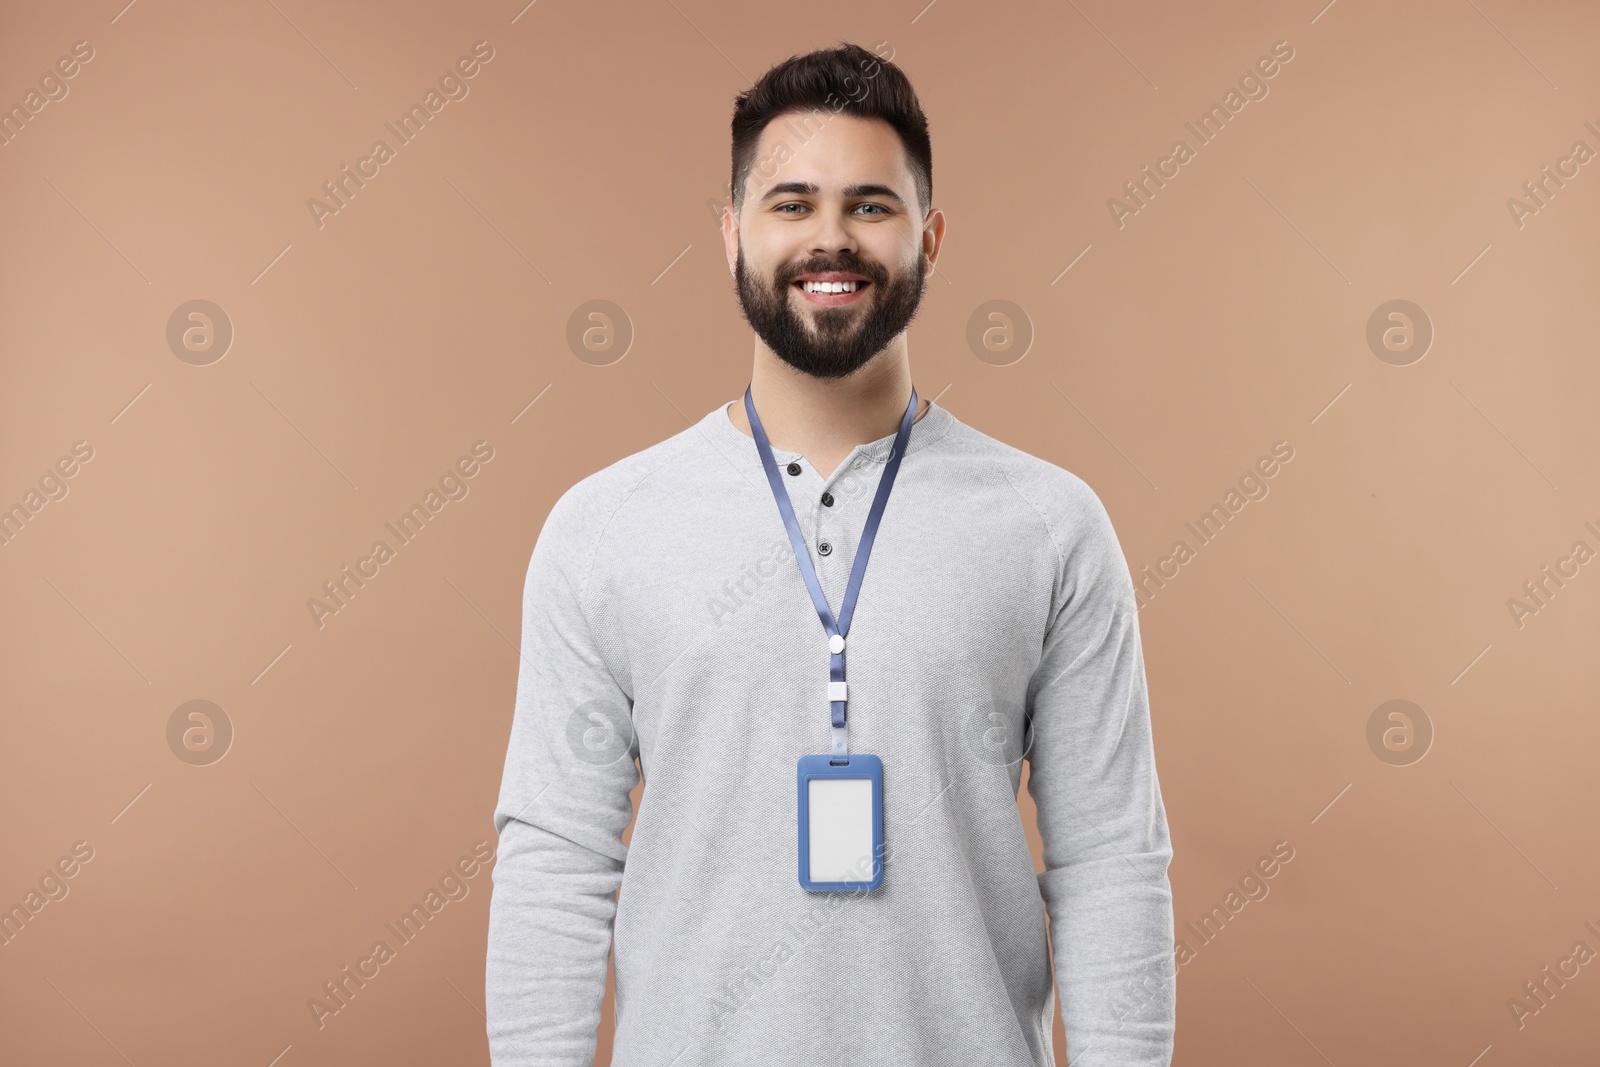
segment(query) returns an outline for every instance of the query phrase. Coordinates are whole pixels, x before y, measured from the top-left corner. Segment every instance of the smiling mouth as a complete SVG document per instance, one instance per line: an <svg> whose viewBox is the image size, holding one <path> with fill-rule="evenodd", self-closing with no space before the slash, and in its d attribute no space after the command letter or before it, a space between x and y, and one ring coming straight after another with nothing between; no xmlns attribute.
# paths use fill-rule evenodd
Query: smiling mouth
<svg viewBox="0 0 1600 1067"><path fill-rule="evenodd" d="M806 289L804 281L796 281L790 284L802 297L808 303L823 307L843 306L859 301L872 284L870 281L857 281L852 289L842 289L837 285L824 285L820 291Z"/></svg>

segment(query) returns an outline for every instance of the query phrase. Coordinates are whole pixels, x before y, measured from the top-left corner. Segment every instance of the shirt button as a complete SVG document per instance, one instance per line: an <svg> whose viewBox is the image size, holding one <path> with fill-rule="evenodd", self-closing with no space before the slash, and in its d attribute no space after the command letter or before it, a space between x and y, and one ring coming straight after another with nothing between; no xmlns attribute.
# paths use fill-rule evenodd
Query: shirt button
<svg viewBox="0 0 1600 1067"><path fill-rule="evenodd" d="M832 549L831 544L825 540L818 543L818 553L825 556L830 554Z"/></svg>
<svg viewBox="0 0 1600 1067"><path fill-rule="evenodd" d="M824 506L831 507L834 503L834 498L830 492L824 492L821 498L821 502Z"/></svg>
<svg viewBox="0 0 1600 1067"><path fill-rule="evenodd" d="M798 476L801 472L801 466L796 462L790 462L787 467L787 473L793 476Z"/></svg>

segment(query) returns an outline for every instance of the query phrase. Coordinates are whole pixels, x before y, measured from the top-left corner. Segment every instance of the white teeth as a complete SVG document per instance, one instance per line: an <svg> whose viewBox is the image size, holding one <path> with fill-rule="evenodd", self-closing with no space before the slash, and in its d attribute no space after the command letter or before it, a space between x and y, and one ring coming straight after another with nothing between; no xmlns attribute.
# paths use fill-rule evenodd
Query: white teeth
<svg viewBox="0 0 1600 1067"><path fill-rule="evenodd" d="M861 283L855 282L845 282L827 283L806 281L802 283L805 292L824 293L839 293L855 291Z"/></svg>

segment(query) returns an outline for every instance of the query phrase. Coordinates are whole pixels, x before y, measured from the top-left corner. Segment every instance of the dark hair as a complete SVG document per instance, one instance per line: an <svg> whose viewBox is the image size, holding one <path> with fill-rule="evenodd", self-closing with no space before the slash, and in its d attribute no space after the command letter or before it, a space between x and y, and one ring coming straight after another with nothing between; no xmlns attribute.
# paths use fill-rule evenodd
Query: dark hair
<svg viewBox="0 0 1600 1067"><path fill-rule="evenodd" d="M841 42L839 47L791 57L771 68L747 91L737 96L732 121L732 200L736 213L742 206L747 179L754 166L757 144L767 124L787 114L825 108L863 118L883 119L897 132L906 153L920 206L926 215L932 200L932 162L927 120L907 76L891 62L855 44Z"/></svg>

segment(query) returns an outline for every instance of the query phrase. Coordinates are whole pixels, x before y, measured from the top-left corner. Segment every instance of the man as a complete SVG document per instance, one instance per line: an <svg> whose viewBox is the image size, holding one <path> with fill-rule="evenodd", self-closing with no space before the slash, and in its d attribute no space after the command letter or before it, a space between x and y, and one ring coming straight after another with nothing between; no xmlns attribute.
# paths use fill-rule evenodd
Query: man
<svg viewBox="0 0 1600 1067"><path fill-rule="evenodd" d="M975 430L912 390L906 332L938 254L946 221L932 206L928 124L903 73L866 50L850 45L786 60L738 98L733 123L733 202L723 220L728 265L757 343L748 391L680 433L585 478L561 496L547 517L528 564L516 706L495 820L500 842L491 903L487 966L488 1033L495 1067L592 1064L610 950L616 971L615 1067L968 1067L1053 1065L1050 930L1071 1063L1092 1067L1166 1067L1172 1052L1175 994L1169 836L1155 764L1133 583L1104 507L1077 476ZM850 802L872 844L858 875L819 876L819 830L838 814L807 792L806 760L844 775L880 771ZM1037 875L1016 802L1026 758L1046 867ZM629 845L622 843L640 773L646 782Z"/></svg>

